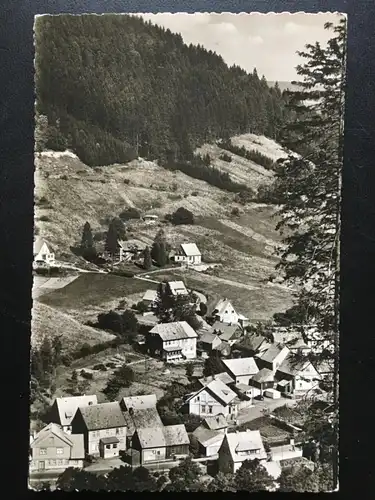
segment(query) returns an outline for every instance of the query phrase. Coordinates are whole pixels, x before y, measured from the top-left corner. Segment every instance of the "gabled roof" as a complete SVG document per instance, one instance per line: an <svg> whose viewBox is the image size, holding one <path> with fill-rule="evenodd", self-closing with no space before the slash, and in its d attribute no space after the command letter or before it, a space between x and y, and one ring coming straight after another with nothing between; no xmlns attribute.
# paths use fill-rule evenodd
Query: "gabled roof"
<svg viewBox="0 0 375 500"><path fill-rule="evenodd" d="M121 410L119 402L110 402L84 407L80 407L79 410L88 430L94 430L107 429L126 426L126 420Z"/></svg>
<svg viewBox="0 0 375 500"><path fill-rule="evenodd" d="M209 429L214 430L225 429L229 426L226 420L224 415L221 413L218 414L213 416L206 417L203 421L203 425L204 425Z"/></svg>
<svg viewBox="0 0 375 500"><path fill-rule="evenodd" d="M95 395L83 395L85 396L80 396L61 398L57 398L55 400L59 416L60 423L62 426L66 426L70 425L76 412L79 407L89 406L90 404L94 405L98 405L97 396Z"/></svg>
<svg viewBox="0 0 375 500"><path fill-rule="evenodd" d="M232 304L228 299L224 298L225 299L220 299L215 303L211 304L212 309L211 314L215 311L217 311L216 314L221 316L227 310L230 308L234 309Z"/></svg>
<svg viewBox="0 0 375 500"><path fill-rule="evenodd" d="M54 423L50 423L40 431L32 442L31 445L32 448L37 446L42 440L49 436L53 435L65 442L68 446L73 447L73 442L71 436L65 433L60 425Z"/></svg>
<svg viewBox="0 0 375 500"><path fill-rule="evenodd" d="M221 340L229 341L236 337L235 333L239 330L239 326L237 324L231 325L216 321L212 326L213 330L216 331L218 335L219 335Z"/></svg>
<svg viewBox="0 0 375 500"><path fill-rule="evenodd" d="M196 338L197 334L189 324L185 321L181 321L179 322L163 323L155 325L151 330L150 333L155 333L159 335L163 341L167 341L179 339L190 338Z"/></svg>
<svg viewBox="0 0 375 500"><path fill-rule="evenodd" d="M231 347L228 342L223 340L220 337L221 342L219 345L214 348L214 350L216 350L222 352L224 356L224 352L225 353L229 354L231 351Z"/></svg>
<svg viewBox="0 0 375 500"><path fill-rule="evenodd" d="M145 249L147 245L147 244L141 241L142 240L132 239L131 239L123 241L124 240L118 240L118 245L125 251L140 251Z"/></svg>
<svg viewBox="0 0 375 500"><path fill-rule="evenodd" d="M33 252L34 256L38 254L41 250L44 244L46 244L49 249L49 246L46 241L42 238L38 238L34 241Z"/></svg>
<svg viewBox="0 0 375 500"><path fill-rule="evenodd" d="M157 297L157 291L155 290L148 289L145 293L142 299L143 300L148 301L152 301L150 302L156 301Z"/></svg>
<svg viewBox="0 0 375 500"><path fill-rule="evenodd" d="M255 352L263 345L268 343L267 339L264 337L260 335L256 335L256 334L251 335L247 334L237 345L237 347L239 346L245 349L248 349Z"/></svg>
<svg viewBox="0 0 375 500"><path fill-rule="evenodd" d="M106 437L100 438L100 442L102 442L104 444L110 444L119 443L119 439L117 437L113 436L111 437Z"/></svg>
<svg viewBox="0 0 375 500"><path fill-rule="evenodd" d="M277 362L277 361L281 362L285 359L289 352L289 349L281 343L276 343L278 344L271 344L269 348L264 352L260 354L259 353L256 357L262 360L270 363Z"/></svg>
<svg viewBox="0 0 375 500"><path fill-rule="evenodd" d="M199 256L202 254L195 243L185 243L180 245L183 252L187 257L192 256Z"/></svg>
<svg viewBox="0 0 375 500"><path fill-rule="evenodd" d="M128 397L124 397L122 400L125 410L129 410L130 408L139 410L141 409L156 408L157 399L155 394L151 394L149 395L141 395Z"/></svg>
<svg viewBox="0 0 375 500"><path fill-rule="evenodd" d="M281 373L290 375L295 376L302 372L310 365L314 371L316 371L312 364L308 359L296 360L294 356L290 353L285 359L279 367L277 371ZM316 376L318 378L321 376L317 373Z"/></svg>
<svg viewBox="0 0 375 500"><path fill-rule="evenodd" d="M187 400L188 401L194 398L200 394L203 390L207 390L211 395L225 406L226 406L236 399L237 397L236 393L225 384L219 379L212 380L195 393L190 396Z"/></svg>
<svg viewBox="0 0 375 500"><path fill-rule="evenodd" d="M259 372L252 376L251 381L254 381L259 383L268 382L273 382L274 380L274 375L273 371L266 368L262 368Z"/></svg>
<svg viewBox="0 0 375 500"><path fill-rule="evenodd" d="M183 295L188 295L188 291L183 281L168 281L167 283L172 294L172 295L176 296Z"/></svg>
<svg viewBox="0 0 375 500"><path fill-rule="evenodd" d="M188 435L184 424L180 424L176 425L172 425L163 427L157 427L141 428L136 430L141 447L143 449L171 446L185 445L190 443Z"/></svg>
<svg viewBox="0 0 375 500"><path fill-rule="evenodd" d="M215 334L210 332L206 332L202 334L199 339L200 342L208 344L212 344L214 341L215 340L220 340L218 336L218 335Z"/></svg>
<svg viewBox="0 0 375 500"><path fill-rule="evenodd" d="M228 445L233 462L241 462L252 458L263 459L267 458L267 454L265 451L262 439L259 430L252 431L248 430L247 431L230 433L226 434L224 438ZM244 455L241 453L248 451L258 449L260 450L260 454L248 455Z"/></svg>
<svg viewBox="0 0 375 500"><path fill-rule="evenodd" d="M206 447L217 444L221 445L224 438L224 433L208 429L201 425L195 430L192 434L198 441L202 446Z"/></svg>
<svg viewBox="0 0 375 500"><path fill-rule="evenodd" d="M163 427L163 423L155 406L152 408L140 409L136 409L130 413L126 411L123 413L127 424L127 434L132 435L136 429L144 428L148 428Z"/></svg>
<svg viewBox="0 0 375 500"><path fill-rule="evenodd" d="M225 384L227 384L234 383L234 379L226 372L221 372L221 373L211 376L199 379L199 383L200 382L202 386L206 386L207 384L213 380L220 380Z"/></svg>
<svg viewBox="0 0 375 500"><path fill-rule="evenodd" d="M235 359L223 360L224 365L228 368L231 373L236 376L251 375L256 374L259 370L255 361L253 357L248 357L246 358L239 358Z"/></svg>

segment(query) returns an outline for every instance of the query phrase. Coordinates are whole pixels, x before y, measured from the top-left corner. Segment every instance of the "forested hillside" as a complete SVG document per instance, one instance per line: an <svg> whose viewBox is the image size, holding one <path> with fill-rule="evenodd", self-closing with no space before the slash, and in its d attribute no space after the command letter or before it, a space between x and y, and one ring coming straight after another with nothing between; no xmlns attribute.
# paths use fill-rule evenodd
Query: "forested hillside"
<svg viewBox="0 0 375 500"><path fill-rule="evenodd" d="M44 16L36 19L35 32L36 54L37 128L36 146L39 151L45 147L60 150L71 149L89 166L126 162L137 156L154 159L173 155L175 159L184 160L198 145L240 133L262 134L276 139L285 117L285 102L278 86L270 88L265 78L259 78L256 71L250 74L236 66L229 68L221 57L198 46L184 45L182 37L134 16Z"/></svg>

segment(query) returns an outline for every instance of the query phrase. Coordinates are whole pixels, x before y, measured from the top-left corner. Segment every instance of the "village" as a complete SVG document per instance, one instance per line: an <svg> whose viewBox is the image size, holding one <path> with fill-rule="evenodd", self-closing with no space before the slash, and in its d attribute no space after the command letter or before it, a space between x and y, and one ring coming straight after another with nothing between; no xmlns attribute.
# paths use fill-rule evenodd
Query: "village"
<svg viewBox="0 0 375 500"><path fill-rule="evenodd" d="M121 340L125 326L111 336L111 348L82 356L62 371L58 386L75 379L85 379L84 393L80 393L79 384L70 394L60 390L43 417L43 426L31 426L30 447L30 483L48 482L53 485L60 474L70 466L100 475L122 466L134 469L141 466L154 473L168 475L168 471L187 460L191 460L199 465L203 481L211 481L217 473L235 474L245 461L257 458L276 482L284 467L293 464L313 470L314 464L311 458L311 438L303 429L304 414L299 408L304 401L324 401L325 367L313 365L308 357L311 347L300 334L278 326L265 330L236 308L236 301L224 296L214 296L191 287L188 273L205 273L216 265L207 261L195 242L190 241L170 246L168 260L161 272L155 267L146 243L140 239L117 240L116 252L110 256L103 250L100 256L102 263L95 271L80 268L58 260L52 246L40 236L34 243L34 262L35 282L50 285L39 287L37 298L54 290L62 290L76 278L68 273L117 273L122 282L138 279L144 288L123 298L125 302L115 314L132 315L138 325L136 332L126 331L128 341ZM140 224L159 227L158 215L145 214ZM105 323L103 329L113 334L116 329ZM142 269L142 263L151 258L149 270ZM64 277L59 276L63 268L69 275ZM154 390L147 389L154 380Z"/></svg>

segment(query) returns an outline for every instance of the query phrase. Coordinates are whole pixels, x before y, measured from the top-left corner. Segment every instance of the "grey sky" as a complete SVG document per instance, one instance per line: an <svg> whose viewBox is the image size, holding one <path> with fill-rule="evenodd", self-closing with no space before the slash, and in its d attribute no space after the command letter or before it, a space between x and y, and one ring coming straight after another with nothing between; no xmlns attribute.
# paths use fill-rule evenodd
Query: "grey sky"
<svg viewBox="0 0 375 500"><path fill-rule="evenodd" d="M334 13L308 14L299 13L295 14L216 14L204 13L190 14L180 13L176 14L160 13L158 14L141 14L143 18L169 29L173 32L181 34L185 43L201 44L207 49L220 54L228 65L236 64L251 72L256 66L259 76L264 75L270 81L290 81L297 78L295 66L302 61L295 51L304 49L305 44L318 42L325 44L333 34L324 29L324 24L329 21L336 24L344 14Z"/></svg>

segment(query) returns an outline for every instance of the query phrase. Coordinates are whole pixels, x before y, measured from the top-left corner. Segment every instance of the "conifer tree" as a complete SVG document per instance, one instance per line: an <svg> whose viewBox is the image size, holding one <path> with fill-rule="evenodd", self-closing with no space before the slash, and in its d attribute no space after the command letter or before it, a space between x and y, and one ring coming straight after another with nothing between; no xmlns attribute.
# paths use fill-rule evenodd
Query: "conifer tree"
<svg viewBox="0 0 375 500"><path fill-rule="evenodd" d="M302 90L288 92L289 107L293 112L294 120L283 129L283 144L300 155L290 154L278 169L275 188L278 199L282 202L280 230L287 229L291 236L285 238L286 247L281 256L280 266L285 271L286 281L299 285L299 290L290 320L290 327L301 331L305 339L312 347L310 358L314 363L326 362L331 366L331 395L334 412L325 416L337 437L338 427L338 409L339 275L340 209L345 72L346 37L346 23L344 19L337 26L327 23L325 27L334 32L325 49L318 43L306 46L306 51L299 53L307 62L297 67L297 72L301 79L298 84ZM333 488L337 483L337 455L334 459Z"/></svg>
<svg viewBox="0 0 375 500"><path fill-rule="evenodd" d="M84 225L83 229L81 245L82 250L92 249L93 245L93 239L92 230L89 222L87 221Z"/></svg>
<svg viewBox="0 0 375 500"><path fill-rule="evenodd" d="M144 258L143 265L144 269L149 270L152 266L152 260L150 250L151 249L147 246L145 249L144 254Z"/></svg>

